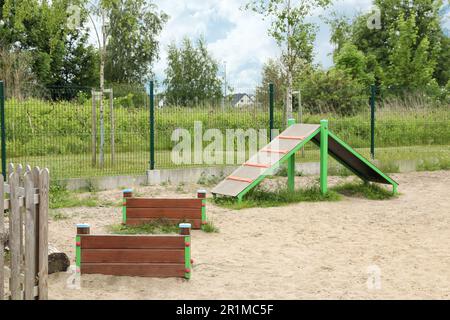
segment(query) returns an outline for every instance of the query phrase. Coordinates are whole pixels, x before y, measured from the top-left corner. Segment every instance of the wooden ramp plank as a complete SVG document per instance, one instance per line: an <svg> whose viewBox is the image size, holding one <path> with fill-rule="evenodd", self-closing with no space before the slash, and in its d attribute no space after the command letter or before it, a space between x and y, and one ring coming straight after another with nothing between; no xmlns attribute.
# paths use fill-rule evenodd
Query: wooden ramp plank
<svg viewBox="0 0 450 320"><path fill-rule="evenodd" d="M256 168L251 166L247 166L244 164L230 175L232 177L240 177L253 180L254 181L276 166L286 155L294 149L306 139L316 132L320 127L320 125L299 124L295 124L286 129L281 135L276 138L248 160L247 163L265 164L269 166L269 168ZM213 194L235 197L237 196L249 186L248 182L235 181L228 179L226 179L218 184L212 191ZM296 139L278 138L281 137L304 137L304 140Z"/></svg>

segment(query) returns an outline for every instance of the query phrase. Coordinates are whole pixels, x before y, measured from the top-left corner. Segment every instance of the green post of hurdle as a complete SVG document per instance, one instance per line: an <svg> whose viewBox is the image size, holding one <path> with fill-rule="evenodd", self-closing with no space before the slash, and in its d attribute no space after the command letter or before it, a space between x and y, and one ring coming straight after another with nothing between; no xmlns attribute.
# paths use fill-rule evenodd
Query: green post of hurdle
<svg viewBox="0 0 450 320"><path fill-rule="evenodd" d="M180 235L184 236L185 238L185 279L189 280L191 278L192 272L192 268L191 247L191 224L187 223L183 223L179 225L180 231Z"/></svg>
<svg viewBox="0 0 450 320"><path fill-rule="evenodd" d="M82 260L81 253L81 244L82 246L81 240L81 236L84 235L89 235L90 233L90 225L86 224L77 224L76 246L75 250L76 254L76 273L79 274L81 273L81 262L82 264L81 258Z"/></svg>
<svg viewBox="0 0 450 320"><path fill-rule="evenodd" d="M133 196L133 190L131 189L126 189L122 191L123 195L122 208L122 224L125 225L126 225L127 221L127 198L132 198Z"/></svg>
<svg viewBox="0 0 450 320"><path fill-rule="evenodd" d="M328 186L327 182L328 178L328 149L329 129L328 120L321 120L320 125L321 123L320 136L320 179L321 191L323 195L328 194Z"/></svg>
<svg viewBox="0 0 450 320"><path fill-rule="evenodd" d="M288 160L288 169L287 167L288 175L288 187L289 191L294 192L295 190L295 152ZM289 127L294 125L296 122L296 120L294 119L289 119L288 121L288 125Z"/></svg>

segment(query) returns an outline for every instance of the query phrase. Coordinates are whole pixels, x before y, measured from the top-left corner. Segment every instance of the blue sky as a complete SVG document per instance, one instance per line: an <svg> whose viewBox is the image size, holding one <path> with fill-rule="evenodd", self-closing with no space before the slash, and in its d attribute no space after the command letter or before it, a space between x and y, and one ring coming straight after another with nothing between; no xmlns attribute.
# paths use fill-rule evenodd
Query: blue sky
<svg viewBox="0 0 450 320"><path fill-rule="evenodd" d="M203 34L208 42L208 47L214 58L221 62L221 74L226 61L227 77L233 87L245 89L255 87L261 79L261 69L264 62L279 55L279 50L277 46L267 33L269 22L263 21L261 16L241 9L247 0L154 0L158 7L169 15L170 19L159 38L161 46L160 59L153 67L158 80L163 80L166 66L166 48L173 41L178 42L186 35L194 39ZM319 25L319 31L315 45L315 62L321 64L325 67L332 65L331 53L332 47L329 41L330 31L327 25L320 20L319 16L332 10L351 16L357 13L370 11L372 0L335 0L333 7L324 12L320 9L313 13L311 19Z"/></svg>

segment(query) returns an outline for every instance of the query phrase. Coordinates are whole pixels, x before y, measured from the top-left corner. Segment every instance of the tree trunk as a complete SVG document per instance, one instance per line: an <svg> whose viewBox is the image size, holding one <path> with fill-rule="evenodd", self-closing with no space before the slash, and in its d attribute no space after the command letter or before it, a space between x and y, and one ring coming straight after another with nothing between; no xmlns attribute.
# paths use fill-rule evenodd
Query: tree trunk
<svg viewBox="0 0 450 320"><path fill-rule="evenodd" d="M104 119L104 107L103 103L104 91L104 77L105 57L105 53L104 55L105 48L103 47L101 51L100 75L100 106L99 104L100 112L100 151L99 149L100 155L100 167L103 167L104 163L104 148L105 140Z"/></svg>
<svg viewBox="0 0 450 320"><path fill-rule="evenodd" d="M286 117L285 121L287 126L288 120L293 118L293 114L292 97L292 86L293 84L292 75L291 71L288 71L287 76L288 80L288 84L286 92Z"/></svg>

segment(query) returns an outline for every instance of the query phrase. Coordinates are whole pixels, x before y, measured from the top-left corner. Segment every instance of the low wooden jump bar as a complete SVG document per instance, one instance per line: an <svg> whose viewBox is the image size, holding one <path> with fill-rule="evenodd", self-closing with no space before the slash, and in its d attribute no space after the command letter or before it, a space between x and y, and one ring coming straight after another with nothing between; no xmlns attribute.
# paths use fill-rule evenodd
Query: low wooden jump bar
<svg viewBox="0 0 450 320"><path fill-rule="evenodd" d="M236 181L240 182L251 183L254 181L252 179L239 177L231 176L230 176L226 179L229 180Z"/></svg>
<svg viewBox="0 0 450 320"><path fill-rule="evenodd" d="M134 198L132 189L125 189L123 193L122 220L124 225L140 225L157 221L162 221L174 224L178 224L182 222L186 222L191 224L193 229L200 229L207 223L206 210L206 190L199 190L197 193L197 198L187 199L167 199L145 198Z"/></svg>
<svg viewBox="0 0 450 320"><path fill-rule="evenodd" d="M77 272L81 274L98 274L118 276L153 277L178 277L190 279L192 270L190 224L180 224L180 235L90 235L90 225L80 223L77 227L76 246L76 260Z"/></svg>

